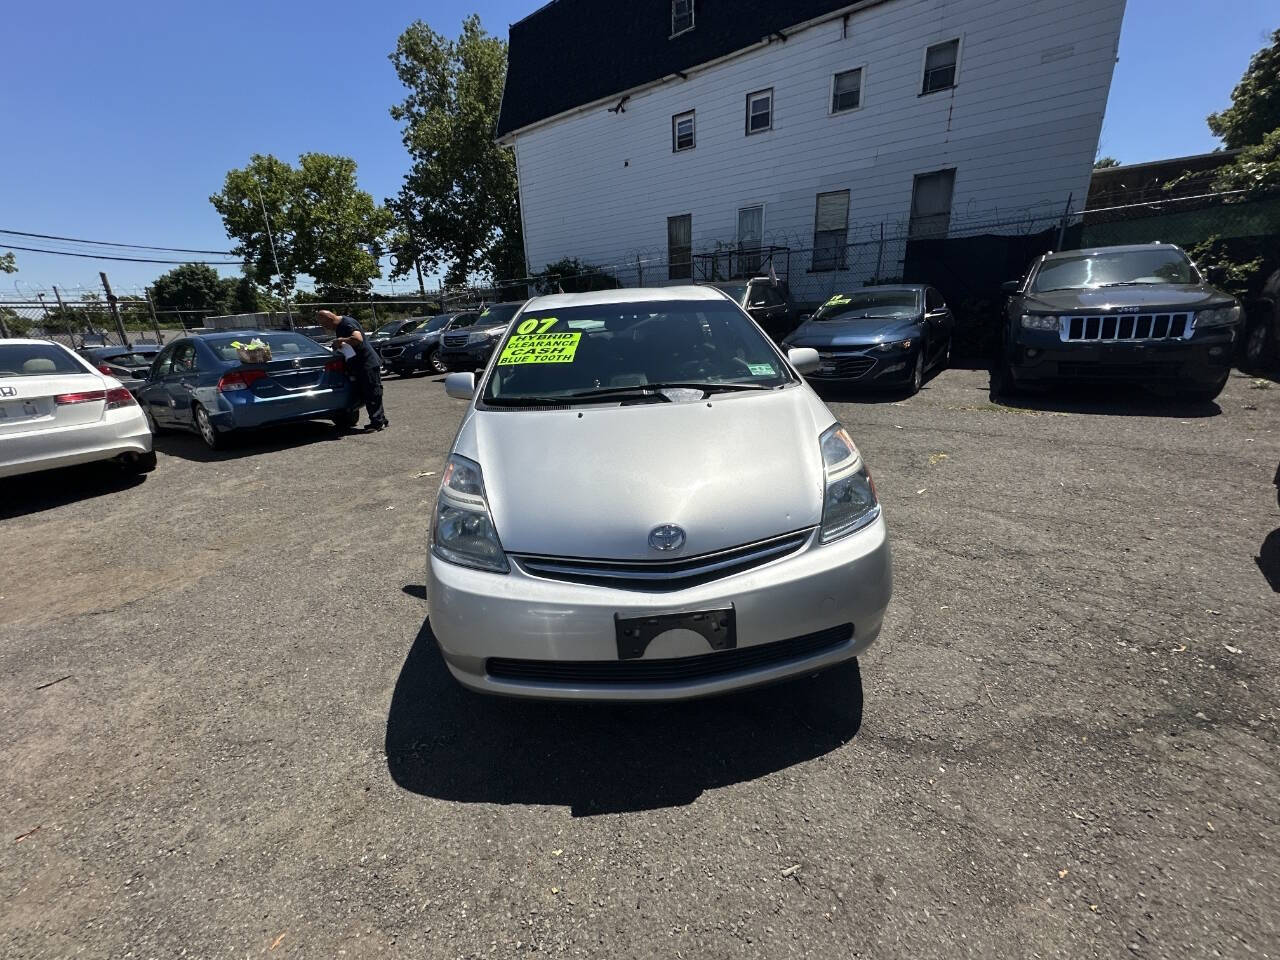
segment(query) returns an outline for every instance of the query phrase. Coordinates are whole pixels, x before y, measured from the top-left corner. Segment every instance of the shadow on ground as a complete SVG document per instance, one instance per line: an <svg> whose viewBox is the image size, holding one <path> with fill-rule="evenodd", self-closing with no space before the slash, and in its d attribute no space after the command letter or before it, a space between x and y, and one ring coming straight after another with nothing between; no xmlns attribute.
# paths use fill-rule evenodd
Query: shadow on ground
<svg viewBox="0 0 1280 960"><path fill-rule="evenodd" d="M705 790L753 779L830 752L850 740L860 728L864 698L857 663L847 664L818 676L714 699L682 703L627 705L531 702L483 696L464 691L447 671L427 620L421 628L396 683L388 717L385 748L390 776L401 788L420 794L450 801L568 806L575 817L691 804Z"/></svg>
<svg viewBox="0 0 1280 960"><path fill-rule="evenodd" d="M1158 393L1138 385L1082 383L1068 383L1025 390L1012 397L998 394L994 380L986 390L992 403L1011 408L1035 411L1127 416L1166 417L1176 419L1196 419L1217 416L1223 411L1215 401L1192 401Z"/></svg>
<svg viewBox="0 0 1280 960"><path fill-rule="evenodd" d="M1254 559L1264 577L1274 592L1280 593L1280 527L1268 535L1260 546L1258 556Z"/></svg>
<svg viewBox="0 0 1280 960"><path fill-rule="evenodd" d="M316 443L338 440L345 434L329 423L308 421L221 436L225 446L217 450L210 450L197 434L183 431L167 431L154 437L154 447L158 453L198 462L217 462L291 449ZM350 432L357 435L363 431L357 430Z"/></svg>
<svg viewBox="0 0 1280 960"><path fill-rule="evenodd" d="M20 517L81 501L110 496L144 483L147 476L130 474L111 463L95 463L7 478L0 481L0 519Z"/></svg>

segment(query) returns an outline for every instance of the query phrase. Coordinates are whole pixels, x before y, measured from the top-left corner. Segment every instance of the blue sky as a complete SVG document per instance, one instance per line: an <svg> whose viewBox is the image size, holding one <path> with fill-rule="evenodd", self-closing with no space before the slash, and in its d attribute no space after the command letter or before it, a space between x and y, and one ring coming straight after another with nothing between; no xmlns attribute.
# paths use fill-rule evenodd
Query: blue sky
<svg viewBox="0 0 1280 960"><path fill-rule="evenodd" d="M361 185L379 200L394 193L407 163L396 126L386 110L402 93L387 57L403 27L420 16L445 35L456 35L462 17L477 8L487 29L505 36L507 25L539 7L541 0L506 0L360 3L311 0L306 3L229 0L216 5L128 0L122 4L31 2L9 4L3 18L8 41L0 66L0 228L109 241L219 250L231 246L207 197L219 189L225 172L259 151L292 160L310 150L348 154L357 160ZM1206 114L1223 106L1251 55L1280 23L1275 0L1218 0L1215 18L1204 17L1202 0L1129 0L1101 149L1127 163L1206 151L1218 146L1203 123ZM68 289L97 286L97 270L106 268L118 292L136 290L168 267L56 257L18 251L19 274L0 276L0 299L56 283Z"/></svg>

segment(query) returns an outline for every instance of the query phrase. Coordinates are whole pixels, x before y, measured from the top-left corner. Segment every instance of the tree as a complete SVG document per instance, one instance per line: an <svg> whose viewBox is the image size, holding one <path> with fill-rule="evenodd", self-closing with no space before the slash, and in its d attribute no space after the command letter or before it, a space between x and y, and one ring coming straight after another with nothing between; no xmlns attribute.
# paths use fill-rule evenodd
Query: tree
<svg viewBox="0 0 1280 960"><path fill-rule="evenodd" d="M300 275L310 275L321 290L364 291L381 273L379 263L385 235L394 221L390 213L356 185L356 164L351 158L319 153L301 154L297 168L270 155L252 155L248 167L227 172L222 191L209 199L223 219L228 236L239 242L234 252L245 259L250 280L275 287L283 296L291 293ZM263 205L269 220L276 252L274 258L263 218Z"/></svg>
<svg viewBox="0 0 1280 960"><path fill-rule="evenodd" d="M1280 192L1280 127L1265 135L1260 144L1244 148L1233 163L1220 169L1213 185L1215 190L1224 191L1245 190L1248 197L1256 197L1275 192Z"/></svg>
<svg viewBox="0 0 1280 960"><path fill-rule="evenodd" d="M229 301L227 282L209 265L194 263L187 263L174 268L156 279L152 286L152 297L158 309L206 312L221 312Z"/></svg>
<svg viewBox="0 0 1280 960"><path fill-rule="evenodd" d="M1096 160L1093 166L1094 170L1116 167L1121 165L1120 161L1113 157L1109 156L1103 156Z"/></svg>
<svg viewBox="0 0 1280 960"><path fill-rule="evenodd" d="M1257 52L1253 57L1241 80L1231 93L1232 105L1224 110L1206 118L1211 131L1222 140L1228 148L1235 149L1261 144L1266 135L1280 127L1280 28L1272 34L1270 44Z"/></svg>
<svg viewBox="0 0 1280 960"><path fill-rule="evenodd" d="M403 124L402 138L413 162L398 196L386 204L395 210L404 234L406 257L398 259L393 277L406 275L416 262L427 270L445 264L448 282L465 282L472 274L486 274L497 279L525 274L516 171L512 155L493 141L506 73L506 42L485 32L476 14L464 19L458 40L449 40L417 20L401 35L390 58L407 92L404 101L391 108L391 116Z"/></svg>
<svg viewBox="0 0 1280 960"><path fill-rule="evenodd" d="M14 255L11 251L4 254L0 254L0 273L10 273L17 272L17 269Z"/></svg>

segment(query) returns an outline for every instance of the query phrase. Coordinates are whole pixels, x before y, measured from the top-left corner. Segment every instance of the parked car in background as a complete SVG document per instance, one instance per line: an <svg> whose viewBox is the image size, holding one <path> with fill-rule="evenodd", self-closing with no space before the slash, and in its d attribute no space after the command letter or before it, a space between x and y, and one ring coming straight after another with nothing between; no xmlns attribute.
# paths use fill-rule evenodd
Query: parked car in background
<svg viewBox="0 0 1280 960"><path fill-rule="evenodd" d="M376 346L384 341L408 332L430 317L420 316L415 317L401 318L381 325L370 334L370 340Z"/></svg>
<svg viewBox="0 0 1280 960"><path fill-rule="evenodd" d="M156 459L152 446L152 433L135 398L116 378L99 371L58 343L28 339L0 340L0 478L94 461L113 461L128 472L145 473L155 469Z"/></svg>
<svg viewBox="0 0 1280 960"><path fill-rule="evenodd" d="M138 343L130 346L93 347L81 349L80 354L93 366L102 373L117 378L130 392L135 392L146 381L152 363L160 351L160 345Z"/></svg>
<svg viewBox="0 0 1280 960"><path fill-rule="evenodd" d="M710 285L722 291L747 312L775 342L779 342L797 327L801 318L790 299L787 287L782 282L763 276L750 279L714 282Z"/></svg>
<svg viewBox="0 0 1280 960"><path fill-rule="evenodd" d="M1068 381L1120 382L1170 387L1185 399L1210 400L1218 395L1227 382L1242 312L1237 300L1210 285L1182 250L1172 244L1153 243L1050 253L1038 258L1023 280L1004 284L1009 296L1004 315L1002 347L993 387L1008 395L1028 385Z"/></svg>
<svg viewBox="0 0 1280 960"><path fill-rule="evenodd" d="M348 430L359 420L353 390L341 359L298 331L220 331L176 339L162 350L138 396L155 431L178 429L196 431L211 450L222 446L230 432L302 420L327 419ZM259 363L244 363L232 343L252 341L256 337L270 348L271 360Z"/></svg>
<svg viewBox="0 0 1280 960"><path fill-rule="evenodd" d="M404 376L418 372L444 373L447 369L440 355L440 341L443 334L449 331L460 331L472 326L479 315L475 312L443 314L429 318L424 318L421 324L392 338L380 342L376 348L389 371Z"/></svg>
<svg viewBox="0 0 1280 960"><path fill-rule="evenodd" d="M1267 280L1259 298L1249 304L1243 343L1243 360L1247 370L1263 372L1280 362L1280 270L1276 270Z"/></svg>
<svg viewBox="0 0 1280 960"><path fill-rule="evenodd" d="M474 323L463 330L445 332L441 337L440 358L448 371L473 371L481 369L487 364L495 346L512 319L523 305L525 301L512 301L489 306L481 310Z"/></svg>
<svg viewBox="0 0 1280 960"><path fill-rule="evenodd" d="M866 466L847 431L797 373L818 362L813 350L780 351L728 298L704 285L546 296L533 299L516 316L478 387L474 373L452 373L445 379L448 395L470 399L441 481L430 536L428 590L433 632L453 677L477 691L525 697L636 700L679 699L723 692L806 674L852 659L876 640L891 596L891 567L885 524Z"/></svg>
<svg viewBox="0 0 1280 960"><path fill-rule="evenodd" d="M876 388L906 388L913 394L919 391L929 370L946 365L950 358L954 328L954 317L939 291L926 285L869 286L833 295L815 314L784 340L784 346L812 347L819 352L819 366L809 377L812 382Z"/></svg>

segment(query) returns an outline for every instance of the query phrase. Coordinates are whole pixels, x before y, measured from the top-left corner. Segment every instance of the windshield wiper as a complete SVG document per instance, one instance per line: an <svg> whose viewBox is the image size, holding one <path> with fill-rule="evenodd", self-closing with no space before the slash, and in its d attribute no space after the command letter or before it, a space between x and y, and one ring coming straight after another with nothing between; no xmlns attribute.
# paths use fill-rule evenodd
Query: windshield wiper
<svg viewBox="0 0 1280 960"><path fill-rule="evenodd" d="M1159 281L1128 280L1130 281L1119 281L1099 284L1096 286L1102 288L1109 287L1131 286L1142 285L1151 285Z"/></svg>
<svg viewBox="0 0 1280 960"><path fill-rule="evenodd" d="M718 393L754 390L772 390L776 387L761 384L714 382L658 382L624 387L604 388L571 394L567 397L574 400L600 398L664 396L660 391L675 389L693 389L702 390L707 395Z"/></svg>

